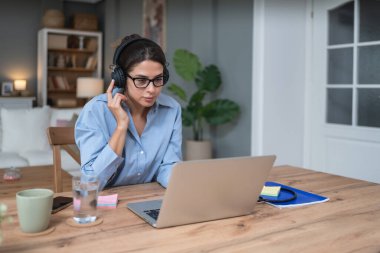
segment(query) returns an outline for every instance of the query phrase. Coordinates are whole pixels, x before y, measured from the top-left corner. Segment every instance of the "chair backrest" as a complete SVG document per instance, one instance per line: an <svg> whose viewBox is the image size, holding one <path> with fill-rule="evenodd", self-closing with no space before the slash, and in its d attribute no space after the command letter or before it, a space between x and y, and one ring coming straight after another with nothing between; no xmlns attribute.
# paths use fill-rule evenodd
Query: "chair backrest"
<svg viewBox="0 0 380 253"><path fill-rule="evenodd" d="M73 149L73 145L76 145L75 141L74 132L74 127L47 127L47 134L49 142L52 147L53 151L54 180L54 192L63 192L62 180L62 176L61 153L61 149L64 149L69 155L73 157L74 160L80 164L80 157L79 153Z"/></svg>

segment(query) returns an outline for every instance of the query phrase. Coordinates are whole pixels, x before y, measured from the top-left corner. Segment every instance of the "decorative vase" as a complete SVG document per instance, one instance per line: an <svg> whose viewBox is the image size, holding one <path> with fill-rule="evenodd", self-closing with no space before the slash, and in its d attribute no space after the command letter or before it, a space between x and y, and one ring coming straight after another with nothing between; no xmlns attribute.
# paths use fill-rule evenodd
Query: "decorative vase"
<svg viewBox="0 0 380 253"><path fill-rule="evenodd" d="M192 160L211 159L212 157L212 148L211 141L202 141L186 140L185 145L185 160Z"/></svg>
<svg viewBox="0 0 380 253"><path fill-rule="evenodd" d="M42 24L44 27L55 28L63 28L65 19L64 15L62 11L53 9L48 9L50 10L46 10L44 15L42 19Z"/></svg>

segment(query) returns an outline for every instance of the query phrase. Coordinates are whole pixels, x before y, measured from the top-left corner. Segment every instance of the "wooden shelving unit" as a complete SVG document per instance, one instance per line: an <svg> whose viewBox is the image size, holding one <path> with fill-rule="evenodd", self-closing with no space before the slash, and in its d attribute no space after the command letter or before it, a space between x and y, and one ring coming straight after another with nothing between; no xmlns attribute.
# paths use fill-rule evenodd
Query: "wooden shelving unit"
<svg viewBox="0 0 380 253"><path fill-rule="evenodd" d="M81 31L69 29L59 29L43 28L38 33L38 83L37 102L39 106L48 105L55 107L75 107L83 105L83 99L76 98L76 79L79 77L94 77L101 78L102 60L102 32Z"/></svg>

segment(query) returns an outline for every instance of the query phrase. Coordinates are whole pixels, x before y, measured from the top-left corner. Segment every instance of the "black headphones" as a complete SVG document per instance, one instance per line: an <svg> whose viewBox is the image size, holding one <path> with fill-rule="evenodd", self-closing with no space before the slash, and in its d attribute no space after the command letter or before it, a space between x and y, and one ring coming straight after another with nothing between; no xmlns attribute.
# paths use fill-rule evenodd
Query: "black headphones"
<svg viewBox="0 0 380 253"><path fill-rule="evenodd" d="M136 34L131 34L133 35L127 36L125 37L117 48L116 47L115 53L113 59L113 65L111 65L111 67L112 71L111 76L115 81L114 85L116 86L114 87L124 88L124 87L126 83L126 76L122 67L120 67L118 62L121 54L124 49L128 46L138 41L148 41L148 42L156 44L156 43L151 40L144 38L143 38ZM163 72L164 84L168 82L169 76L169 72L166 66L166 65L162 66L164 67Z"/></svg>

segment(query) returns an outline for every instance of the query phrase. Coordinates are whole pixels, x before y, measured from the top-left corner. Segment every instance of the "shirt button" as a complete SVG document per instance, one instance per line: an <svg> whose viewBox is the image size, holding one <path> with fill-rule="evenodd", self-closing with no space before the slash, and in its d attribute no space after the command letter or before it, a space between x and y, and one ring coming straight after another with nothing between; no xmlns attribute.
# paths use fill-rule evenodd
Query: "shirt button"
<svg viewBox="0 0 380 253"><path fill-rule="evenodd" d="M137 173L138 176L142 175L140 174L142 173Z"/></svg>
<svg viewBox="0 0 380 253"><path fill-rule="evenodd" d="M144 151L140 151L140 154L144 154Z"/></svg>

